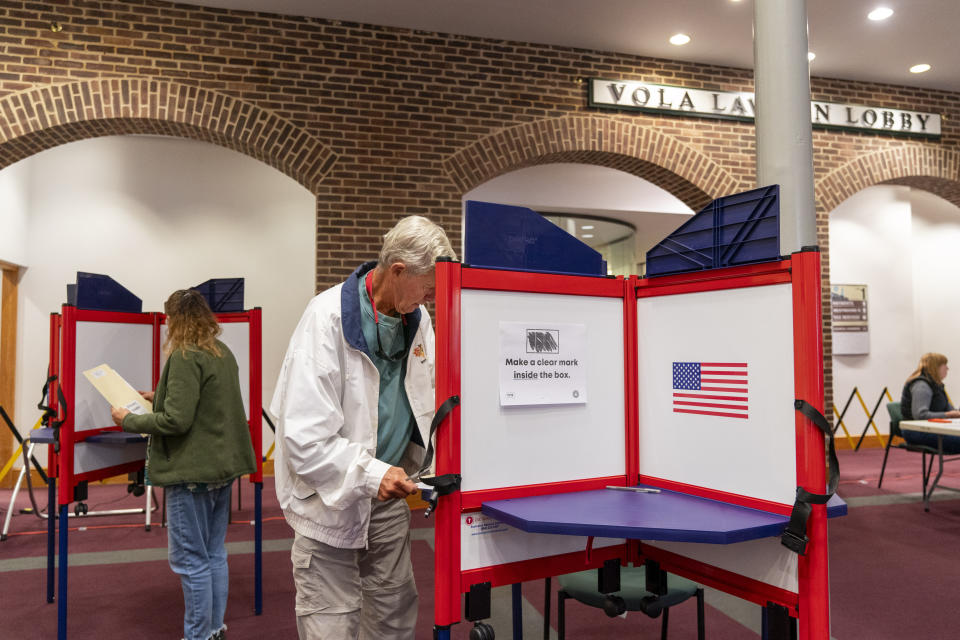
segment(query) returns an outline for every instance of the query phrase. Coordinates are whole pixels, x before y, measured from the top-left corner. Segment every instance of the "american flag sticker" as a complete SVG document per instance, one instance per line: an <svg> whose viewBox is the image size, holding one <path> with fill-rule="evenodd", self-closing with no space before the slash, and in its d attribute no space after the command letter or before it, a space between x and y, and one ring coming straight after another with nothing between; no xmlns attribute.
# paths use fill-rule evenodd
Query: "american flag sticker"
<svg viewBox="0 0 960 640"><path fill-rule="evenodd" d="M748 415L748 363L682 362L673 362L673 412L747 419Z"/></svg>

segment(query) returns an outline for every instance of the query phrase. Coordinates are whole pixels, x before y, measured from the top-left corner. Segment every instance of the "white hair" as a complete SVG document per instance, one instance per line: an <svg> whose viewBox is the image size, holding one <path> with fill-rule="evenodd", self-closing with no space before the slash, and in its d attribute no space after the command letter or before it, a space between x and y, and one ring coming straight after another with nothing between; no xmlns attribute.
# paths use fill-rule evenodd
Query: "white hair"
<svg viewBox="0 0 960 640"><path fill-rule="evenodd" d="M443 229L425 217L419 216L408 216L400 220L384 237L383 245L379 255L378 267L384 269L395 263L402 263L416 276L432 270L438 257L448 257L455 260L456 255Z"/></svg>

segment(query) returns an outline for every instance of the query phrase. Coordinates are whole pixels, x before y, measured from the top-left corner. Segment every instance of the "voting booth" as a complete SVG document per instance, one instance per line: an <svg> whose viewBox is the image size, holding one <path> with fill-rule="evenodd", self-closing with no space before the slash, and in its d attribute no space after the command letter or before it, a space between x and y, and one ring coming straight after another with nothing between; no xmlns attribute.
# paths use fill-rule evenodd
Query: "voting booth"
<svg viewBox="0 0 960 640"><path fill-rule="evenodd" d="M127 473L143 473L148 439L138 434L125 433L111 421L110 405L84 373L105 364L137 390L155 390L165 359L161 348L166 336L165 316L161 313L140 311L140 300L109 279L88 277L96 274L78 274L78 282L68 294L68 300L82 304L87 308L67 304L50 316L50 360L46 396L53 425L30 436L32 441L49 443L49 456L48 601L53 602L53 558L54 512L58 512L58 639L66 638L68 566L68 518L71 503L76 516L85 515L88 483ZM256 471L248 476L255 489L255 612L262 612L262 468L261 309L215 314L222 330L219 339L230 348L238 364L241 390L257 464ZM89 291L90 287L98 287L102 295ZM101 308L111 305L122 310Z"/></svg>
<svg viewBox="0 0 960 640"><path fill-rule="evenodd" d="M436 275L437 406L455 405L436 430L436 475L453 488L439 494L435 514L435 638L448 638L452 624L489 618L489 588L593 568L616 572L621 564L644 563L732 594L764 607L764 613L807 640L829 638L824 432L810 418L823 409L823 391L819 253L814 247L783 258L768 233L778 230L776 186L713 203L655 249L657 277L578 275L538 263L532 270L495 268L496 257L475 264L470 251L471 215L496 205L467 203L465 263L437 262ZM507 250L531 244L509 239L500 244ZM845 504L830 503L831 515L845 514Z"/></svg>

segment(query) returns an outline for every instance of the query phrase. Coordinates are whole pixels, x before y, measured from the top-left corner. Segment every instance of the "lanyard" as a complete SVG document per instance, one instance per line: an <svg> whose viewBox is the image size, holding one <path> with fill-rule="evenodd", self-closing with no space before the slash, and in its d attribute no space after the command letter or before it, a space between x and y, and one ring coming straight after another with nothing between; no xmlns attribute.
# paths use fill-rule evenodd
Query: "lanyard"
<svg viewBox="0 0 960 640"><path fill-rule="evenodd" d="M368 272L368 273L365 279L365 284L368 295L373 311L374 318L375 324L378 324L378 313L374 299L372 291L372 282L373 270Z"/></svg>
<svg viewBox="0 0 960 640"><path fill-rule="evenodd" d="M372 291L372 283L373 269L366 274L365 283L366 288L373 312L375 324L378 324L378 313L374 298ZM400 314L400 318L405 328L407 321L406 315Z"/></svg>

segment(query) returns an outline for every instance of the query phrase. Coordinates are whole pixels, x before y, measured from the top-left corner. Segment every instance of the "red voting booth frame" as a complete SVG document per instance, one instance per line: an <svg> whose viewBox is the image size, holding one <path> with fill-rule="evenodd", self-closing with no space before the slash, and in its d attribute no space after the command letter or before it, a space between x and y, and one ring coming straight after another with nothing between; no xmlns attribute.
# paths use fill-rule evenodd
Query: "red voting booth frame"
<svg viewBox="0 0 960 640"><path fill-rule="evenodd" d="M637 298L783 284L792 285L794 378L795 397L806 400L822 413L824 384L822 368L823 355L821 325L819 252L805 251L774 262L653 278L603 278L470 268L454 262L438 262L436 270L436 406L451 396L463 397L461 387L461 292L466 289L619 298L623 300L624 334L626 475L464 492L455 491L438 499L435 517L435 629L445 629L460 621L461 594L469 592L472 585L488 582L494 587L599 567L610 558L639 563L648 558L660 562L661 568L763 606L779 604L799 621L800 640L829 639L829 599L826 506L814 504L807 528L809 542L805 555L798 556L798 593L636 541L580 552L461 571L460 527L462 513L479 511L485 501L597 489L610 485L646 484L788 516L791 506L641 475L639 469ZM826 481L824 440L820 431L797 411L795 415L797 484L814 493L823 493ZM460 473L460 409L456 406L437 430L437 475Z"/></svg>
<svg viewBox="0 0 960 640"><path fill-rule="evenodd" d="M134 313L79 309L64 304L61 314L50 314L50 349L48 403L55 411L60 424L57 444L48 446L48 474L51 483L57 482L56 500L59 514L58 640L66 640L68 557L68 505L75 500L75 490L80 483L104 479L126 473L136 472L144 467L144 460L137 460L78 473L74 473L74 447L94 435L123 431L114 425L76 431L74 417L76 375L77 322L88 322L149 325L152 329L151 388L155 388L160 376L161 328L165 321L163 313ZM262 614L262 330L261 308L246 311L214 314L219 323L249 323L249 412L248 423L256 460L256 470L248 476L255 486L255 614ZM54 531L52 524L48 529L48 602L53 602L53 563L52 550ZM50 504L47 512L53 516L54 505ZM58 402L61 392L66 406Z"/></svg>
<svg viewBox="0 0 960 640"><path fill-rule="evenodd" d="M76 432L73 412L58 405L56 384L60 386L68 409L73 406L76 386L76 346L78 322L89 322L152 325L152 350L151 384L154 389L160 377L161 327L166 320L163 313L134 313L85 310L65 305L61 314L51 314L50 327L50 376L57 376L49 391L49 397L58 412L58 420L63 420L59 436L59 452L50 451L49 476L58 478L58 505L66 505L73 502L74 490L79 483L99 480L126 473L136 472L143 467L143 460L134 461L81 473L73 473L73 447L93 435L122 430L113 425ZM257 308L245 312L223 313L215 314L219 323L250 323L249 377L250 403L248 424L257 462L257 470L248 477L251 483L262 483L262 385L261 310Z"/></svg>

